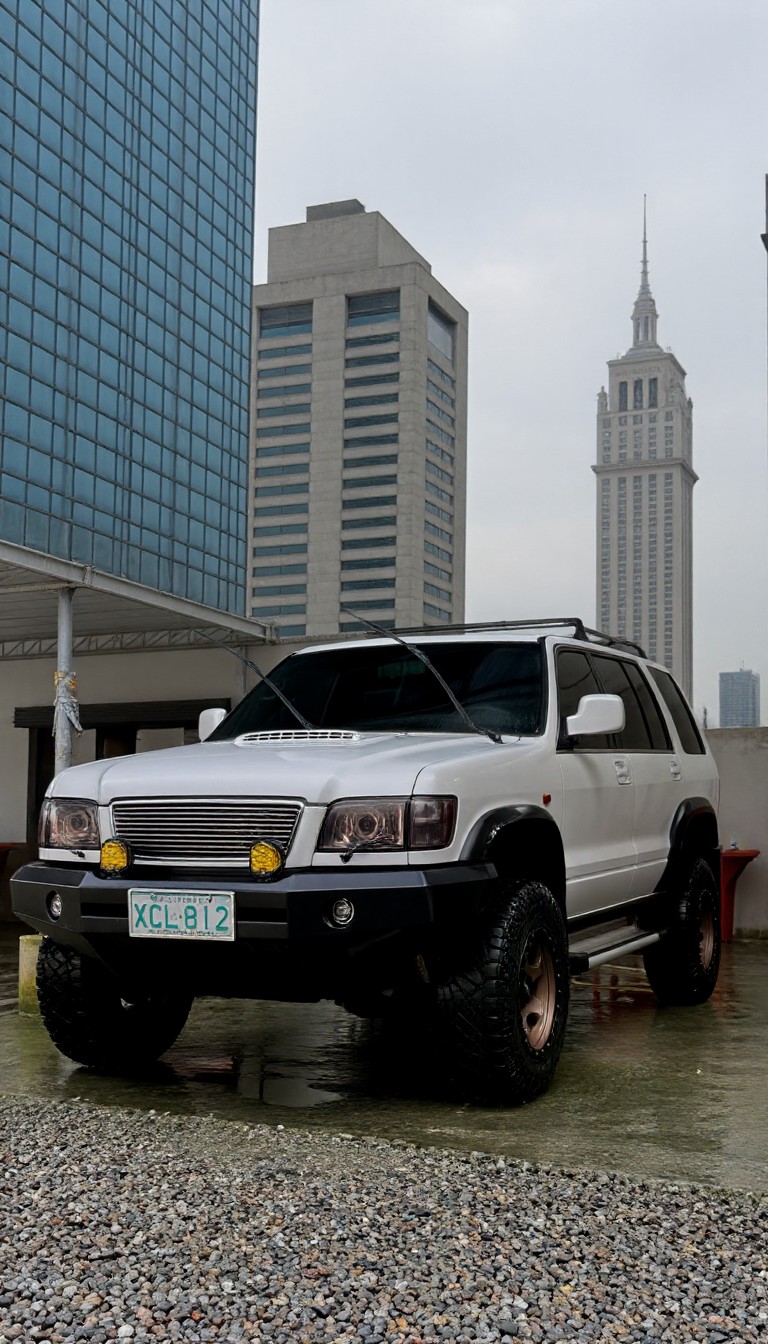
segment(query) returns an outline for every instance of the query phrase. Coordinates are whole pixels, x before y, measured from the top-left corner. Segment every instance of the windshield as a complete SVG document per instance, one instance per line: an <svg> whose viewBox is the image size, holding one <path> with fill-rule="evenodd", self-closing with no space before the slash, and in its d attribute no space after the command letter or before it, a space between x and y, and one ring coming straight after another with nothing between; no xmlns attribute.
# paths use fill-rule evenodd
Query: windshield
<svg viewBox="0 0 768 1344"><path fill-rule="evenodd" d="M291 655L269 674L299 712L317 728L365 731L462 732L470 731L429 669L402 646L349 646ZM421 646L478 727L513 736L541 733L543 716L543 687L540 645L459 641ZM231 712L208 740L227 740L248 732L296 729L296 719L263 681Z"/></svg>

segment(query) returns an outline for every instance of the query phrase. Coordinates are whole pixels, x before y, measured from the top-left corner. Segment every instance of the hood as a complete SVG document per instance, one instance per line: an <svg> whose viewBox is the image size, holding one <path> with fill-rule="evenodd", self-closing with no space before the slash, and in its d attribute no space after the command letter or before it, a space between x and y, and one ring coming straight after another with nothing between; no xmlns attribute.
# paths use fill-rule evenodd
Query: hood
<svg viewBox="0 0 768 1344"><path fill-rule="evenodd" d="M522 744L515 739L501 745L479 735L460 734L361 733L337 740L285 736L283 740L263 740L240 745L233 741L209 742L92 762L65 770L53 782L49 791L53 796L87 798L105 806L120 797L181 797L260 796L304 798L308 803L324 804L345 796L410 795L422 770L429 779L453 773L452 767L474 758L485 759L510 751L519 752Z"/></svg>

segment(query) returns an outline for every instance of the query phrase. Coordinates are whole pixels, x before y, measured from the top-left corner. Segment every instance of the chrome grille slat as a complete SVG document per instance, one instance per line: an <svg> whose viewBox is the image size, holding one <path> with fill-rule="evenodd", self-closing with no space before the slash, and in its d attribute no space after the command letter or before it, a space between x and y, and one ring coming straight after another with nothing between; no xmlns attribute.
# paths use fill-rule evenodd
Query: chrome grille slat
<svg viewBox="0 0 768 1344"><path fill-rule="evenodd" d="M292 842L302 807L299 800L277 800L172 799L120 799L111 805L112 835L129 842L136 862L169 861L197 866L207 860L219 864L231 862L233 866L247 866L250 846L258 840L271 839L288 851Z"/></svg>

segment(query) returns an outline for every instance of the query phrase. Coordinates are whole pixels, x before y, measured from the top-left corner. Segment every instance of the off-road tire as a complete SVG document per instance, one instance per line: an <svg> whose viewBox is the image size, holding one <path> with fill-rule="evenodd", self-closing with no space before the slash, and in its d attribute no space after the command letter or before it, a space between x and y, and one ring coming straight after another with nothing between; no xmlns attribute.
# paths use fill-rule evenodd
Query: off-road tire
<svg viewBox="0 0 768 1344"><path fill-rule="evenodd" d="M549 889L538 881L503 882L496 902L486 916L475 949L458 970L444 978L438 989L438 1023L449 1063L462 1090L480 1098L517 1105L530 1102L548 1088L560 1056L567 1020L569 993L567 935L563 915Z"/></svg>
<svg viewBox="0 0 768 1344"><path fill-rule="evenodd" d="M128 1001L122 997L118 983L96 960L82 956L72 949L43 938L37 964L37 992L42 1020L53 1042L61 1053L78 1063L100 1071L115 1073L133 1072L153 1062L173 1044L185 1024L192 1002L191 996L165 989Z"/></svg>
<svg viewBox="0 0 768 1344"><path fill-rule="evenodd" d="M672 1005L695 1005L705 1002L711 995L717 982L721 948L720 894L710 866L705 860L697 858L689 868L684 881L682 893L674 904L673 914L667 931L660 941L644 951L645 970L650 984L660 1002Z"/></svg>

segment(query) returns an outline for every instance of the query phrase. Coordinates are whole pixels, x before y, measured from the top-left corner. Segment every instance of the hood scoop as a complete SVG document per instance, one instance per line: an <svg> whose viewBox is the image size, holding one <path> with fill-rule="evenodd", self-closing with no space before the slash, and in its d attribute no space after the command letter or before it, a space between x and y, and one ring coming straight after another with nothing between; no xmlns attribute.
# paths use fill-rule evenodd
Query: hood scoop
<svg viewBox="0 0 768 1344"><path fill-rule="evenodd" d="M317 741L327 742L348 741L358 741L360 737L359 733L347 730L323 730L319 729L307 730L298 729L296 730L282 730L245 733L234 739L234 745L240 747L257 746L266 743L300 742Z"/></svg>

